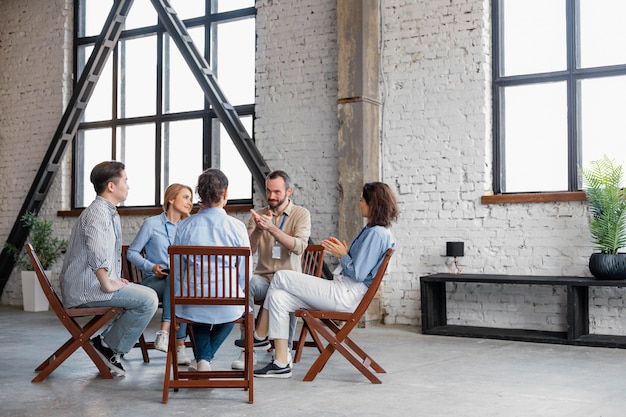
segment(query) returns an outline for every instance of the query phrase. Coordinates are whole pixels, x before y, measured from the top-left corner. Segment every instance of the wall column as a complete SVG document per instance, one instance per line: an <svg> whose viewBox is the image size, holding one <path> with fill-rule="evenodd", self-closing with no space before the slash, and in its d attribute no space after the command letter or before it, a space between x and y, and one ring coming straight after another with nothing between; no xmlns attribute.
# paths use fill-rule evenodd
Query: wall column
<svg viewBox="0 0 626 417"><path fill-rule="evenodd" d="M355 237L364 224L364 219L359 216L359 199L364 182L376 181L380 179L380 130L379 61L380 57L379 44L379 0L337 0L338 64L338 119L339 123L338 140L339 208L338 226L339 238L348 241ZM375 299L365 317L365 321L379 321L381 316L379 302Z"/></svg>

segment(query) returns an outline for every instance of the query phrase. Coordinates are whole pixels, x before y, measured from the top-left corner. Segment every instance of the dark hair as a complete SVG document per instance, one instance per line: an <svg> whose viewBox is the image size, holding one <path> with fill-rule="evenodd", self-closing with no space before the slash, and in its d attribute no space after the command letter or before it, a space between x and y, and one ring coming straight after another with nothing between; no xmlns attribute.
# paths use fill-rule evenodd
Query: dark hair
<svg viewBox="0 0 626 417"><path fill-rule="evenodd" d="M196 191L200 199L199 204L202 207L209 207L213 203L217 203L221 200L224 190L228 188L228 179L224 173L221 170L213 168L206 169L199 177Z"/></svg>
<svg viewBox="0 0 626 417"><path fill-rule="evenodd" d="M373 226L377 225L389 227L393 221L396 221L399 214L399 210L396 198L389 186L381 182L370 182L363 186L362 196L365 200L369 208L368 225Z"/></svg>
<svg viewBox="0 0 626 417"><path fill-rule="evenodd" d="M275 179L279 177L283 179L285 183L286 187L286 189L292 188L293 190L293 182L290 177L285 171L279 170L275 170L271 172L266 176L266 181L270 179Z"/></svg>
<svg viewBox="0 0 626 417"><path fill-rule="evenodd" d="M105 191L108 183L112 181L117 182L114 180L121 178L122 172L125 168L124 163L117 161L103 161L95 166L92 170L90 176L90 180L94 187L96 194L99 195Z"/></svg>

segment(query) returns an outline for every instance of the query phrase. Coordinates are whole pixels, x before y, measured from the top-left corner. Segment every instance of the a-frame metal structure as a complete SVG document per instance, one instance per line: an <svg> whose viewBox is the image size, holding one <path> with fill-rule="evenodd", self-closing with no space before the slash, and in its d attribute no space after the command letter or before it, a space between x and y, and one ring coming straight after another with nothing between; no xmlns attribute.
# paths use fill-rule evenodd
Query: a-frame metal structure
<svg viewBox="0 0 626 417"><path fill-rule="evenodd" d="M115 0L89 59L74 90L70 100L25 200L6 242L19 248L25 244L29 231L21 221L21 217L28 212L39 213L66 151L74 137L85 109L106 62L117 43L134 0ZM263 195L265 191L265 177L270 171L239 118L234 108L225 98L207 62L194 45L185 27L167 0L151 0L153 5L170 36L174 41L204 92L206 98L213 108L228 133L252 174L254 182ZM5 247L0 254L0 295L3 290L16 263Z"/></svg>

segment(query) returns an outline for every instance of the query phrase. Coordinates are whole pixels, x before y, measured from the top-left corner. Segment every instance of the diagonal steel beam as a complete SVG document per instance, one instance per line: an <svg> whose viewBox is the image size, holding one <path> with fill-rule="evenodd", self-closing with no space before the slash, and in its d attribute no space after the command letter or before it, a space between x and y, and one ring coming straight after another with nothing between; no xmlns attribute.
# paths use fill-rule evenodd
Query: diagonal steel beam
<svg viewBox="0 0 626 417"><path fill-rule="evenodd" d="M265 192L265 179L270 170L252 139L247 132L233 106L229 103L221 90L211 69L204 57L196 48L184 25L178 17L176 13L167 0L151 0L163 24L174 41L199 84L212 107L252 174L256 185L263 196Z"/></svg>
<svg viewBox="0 0 626 417"><path fill-rule="evenodd" d="M65 154L75 135L86 106L92 94L106 62L117 43L129 11L135 0L116 0L113 5L89 59L74 90L72 95L38 171L6 242L20 248L25 244L30 230L23 225L21 218L27 212L39 213ZM0 294L2 293L16 262L5 247L0 254Z"/></svg>

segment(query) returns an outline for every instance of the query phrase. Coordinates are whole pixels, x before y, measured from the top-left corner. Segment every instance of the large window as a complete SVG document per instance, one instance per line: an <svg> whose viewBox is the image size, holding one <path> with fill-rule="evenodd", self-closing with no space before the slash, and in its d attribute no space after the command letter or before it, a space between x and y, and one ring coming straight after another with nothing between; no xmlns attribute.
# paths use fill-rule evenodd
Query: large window
<svg viewBox="0 0 626 417"><path fill-rule="evenodd" d="M103 160L112 159L125 162L131 190L124 206L161 206L164 189L173 182L183 183L194 188L199 174L208 167L219 167L229 178L229 201L250 202L252 197L252 177L246 165L214 112L176 45L162 25L150 0L135 0L126 19L124 28L117 46L107 62L84 112L73 146L73 207L85 207L96 196L88 177L94 165ZM203 52L228 102L234 106L251 137L254 107L255 17L254 0L170 0L171 5L185 25L198 51ZM79 78L105 22L113 0L76 0L75 65L75 81Z"/></svg>
<svg viewBox="0 0 626 417"><path fill-rule="evenodd" d="M494 53L494 192L503 193L576 191L581 190L580 167L589 167L589 162L601 158L604 154L626 165L626 114L624 109L626 93L626 49L623 44L626 34L626 2L622 0L493 0Z"/></svg>

